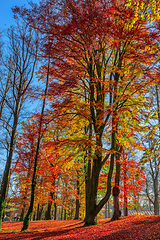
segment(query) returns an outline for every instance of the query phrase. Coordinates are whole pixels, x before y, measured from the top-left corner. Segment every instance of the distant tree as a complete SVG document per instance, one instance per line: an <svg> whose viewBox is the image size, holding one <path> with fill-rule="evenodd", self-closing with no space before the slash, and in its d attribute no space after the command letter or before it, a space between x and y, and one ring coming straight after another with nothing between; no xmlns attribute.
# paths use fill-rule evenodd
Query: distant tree
<svg viewBox="0 0 160 240"><path fill-rule="evenodd" d="M12 161L15 144L16 138L16 133L19 122L20 115L22 108L24 105L28 90L33 78L37 56L37 49L38 45L36 44L35 35L34 31L31 31L26 24L20 25L19 24L15 27L11 27L8 34L9 38L9 63L6 67L8 71L7 81L4 85L4 91L1 100L1 109L5 103L5 111L1 117L1 121L6 122L6 116L8 111L9 117L9 124L10 126L8 140L9 146L5 169L3 175L3 179L1 184L0 197L0 229L1 227L1 222L5 205L5 201L7 194L7 190L9 182L10 177L10 169Z"/></svg>
<svg viewBox="0 0 160 240"><path fill-rule="evenodd" d="M145 149L143 156L141 160L142 164L145 166L146 172L146 193L149 200L152 205L153 203L154 209L154 213L155 215L159 215L159 194L160 166L160 150L159 146L160 142L160 100L159 96L160 92L159 87L160 86L156 85L150 89L150 107L148 112L148 116L146 113L146 123L148 130L148 132L146 136L142 139Z"/></svg>

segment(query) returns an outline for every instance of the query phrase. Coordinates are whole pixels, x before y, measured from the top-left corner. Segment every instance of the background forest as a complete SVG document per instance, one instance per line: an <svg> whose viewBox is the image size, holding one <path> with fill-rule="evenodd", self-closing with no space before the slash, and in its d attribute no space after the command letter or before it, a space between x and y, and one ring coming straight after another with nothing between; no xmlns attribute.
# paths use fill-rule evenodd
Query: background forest
<svg viewBox="0 0 160 240"><path fill-rule="evenodd" d="M152 211L152 214L159 215L159 201L160 188L159 184L160 150L160 101L159 97L160 91L160 43L160 9L159 1L109 0L45 0L38 4L30 3L30 8L20 7L13 8L13 13L15 17L15 24L7 30L7 35L1 34L0 47L0 158L1 169L0 222L4 220L9 221L18 219L23 222L23 231L28 228L30 220L53 219L62 220L83 219L85 226L96 224L97 218L109 217L113 220L118 220L121 214L127 216L132 210L139 211Z"/></svg>

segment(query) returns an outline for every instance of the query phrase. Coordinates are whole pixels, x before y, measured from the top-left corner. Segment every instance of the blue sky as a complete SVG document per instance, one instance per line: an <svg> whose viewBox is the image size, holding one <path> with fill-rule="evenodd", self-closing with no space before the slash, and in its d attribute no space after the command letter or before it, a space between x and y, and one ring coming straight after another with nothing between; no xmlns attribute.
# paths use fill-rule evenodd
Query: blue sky
<svg viewBox="0 0 160 240"><path fill-rule="evenodd" d="M5 39L5 31L7 28L14 24L15 21L13 15L11 8L15 6L20 6L24 5L28 6L27 2L29 1L27 0L0 0L0 32L3 32L4 34L2 34L3 40ZM4 152L4 156L1 149L0 162L0 175L3 174L3 169L4 171L6 156ZM32 1L37 3L41 0L34 0Z"/></svg>
<svg viewBox="0 0 160 240"><path fill-rule="evenodd" d="M0 31L2 31L9 27L10 26L14 24L14 20L13 15L11 8L12 7L17 6L15 5L20 6L21 6L25 4L27 7L28 0L0 0ZM39 2L39 0L33 0L33 2Z"/></svg>

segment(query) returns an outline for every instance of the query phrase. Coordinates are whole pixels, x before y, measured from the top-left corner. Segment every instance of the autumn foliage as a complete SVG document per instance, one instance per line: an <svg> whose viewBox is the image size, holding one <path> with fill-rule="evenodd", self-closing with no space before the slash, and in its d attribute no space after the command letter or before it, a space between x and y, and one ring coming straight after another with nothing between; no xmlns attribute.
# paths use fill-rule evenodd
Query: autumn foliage
<svg viewBox="0 0 160 240"><path fill-rule="evenodd" d="M29 9L16 7L13 10L16 18L20 17L26 21L30 29L34 29L38 36L40 45L38 58L40 66L37 72L36 76L44 90L38 93L39 89L28 89L31 99L37 99L39 103L38 110L29 118L21 124L21 133L14 133L16 139L15 144L17 154L14 160L12 172L17 190L13 199L18 201L22 210L21 217L28 210L24 220L22 231L26 231L32 218L39 220L44 207L45 209L45 219L49 220L54 207L54 219L57 220L57 206L59 206L58 219L73 219L83 218L85 226L96 225L97 221L97 216L112 196L114 211L112 220L120 219L120 210L119 203L123 207L131 207L136 201L137 196L144 186L145 178L142 163L138 163L134 154L136 150L141 151L145 150L140 137L149 130L145 124L150 100L148 93L152 87L159 85L159 54L160 50L159 43L160 37L159 8L156 1L115 0L68 0L64 1L46 0L35 4L31 4ZM149 222L152 230L152 219L155 219L155 228L157 229L156 221L160 218L144 216L141 224L141 217L134 216L115 223L101 224L95 228L73 229L67 228L66 223L56 231L47 230L48 237L53 235L56 239L60 233L62 239L69 239L71 234L72 239L80 239L80 233L85 240L93 230L92 239L105 239L107 233L107 239L120 239L124 232L134 239L138 231L140 237L150 238L149 232L143 236L139 229L143 226L143 222ZM7 185L4 192L4 197L0 199L0 213L1 219L3 214ZM48 226L53 223L58 227L60 223L48 222ZM9 166L7 175L5 179L9 180ZM77 222L77 226L81 226L83 222ZM37 222L31 226L40 226ZM126 230L127 226L131 226L131 229ZM117 227L122 230L117 232ZM32 92L38 92L33 96ZM102 235L98 236L98 230ZM27 36L24 41L28 41ZM16 237L20 237L19 232Z"/></svg>
<svg viewBox="0 0 160 240"><path fill-rule="evenodd" d="M79 165L78 171L82 169L82 161L85 187L85 202L86 208L85 225L91 225L96 224L96 217L104 205L110 199L113 177L114 175L116 188L123 189L119 184L121 179L121 183L124 182L125 194L128 194L128 188L135 194L138 190L133 185L142 187L142 172L139 165L133 160L129 161L121 157L122 152L135 148L143 150L138 138L143 129L142 123L144 111L147 106L147 93L150 87L157 83L158 70L159 36L159 26L156 5L152 4L153 11L151 15L155 16L155 22L150 24L152 20L148 11L149 2L135 1L87 1L83 0L53 1L48 0L37 5L32 4L31 9L14 7L14 13L27 21L30 26L40 33L41 43L41 51L44 58L49 59L48 72L48 86L46 94L40 97L48 99L48 106L40 117L44 121L42 125L47 128L41 143L41 151L44 155L43 162L50 162L51 166L63 166L70 163L69 169L73 168L73 161ZM107 173L106 190L104 196L98 202L99 177L103 172L105 166ZM39 71L38 78L44 81L44 73L45 65ZM120 203L116 195L116 207ZM130 180L124 175L132 176ZM41 155L37 161L41 162ZM57 136L53 137L55 131ZM116 215L115 219L120 218Z"/></svg>
<svg viewBox="0 0 160 240"><path fill-rule="evenodd" d="M20 229L23 223L2 223L2 232L0 236L0 239L23 239L67 239L65 240L73 239L77 240L86 239L95 239L95 240L99 239L115 240L115 239L119 240L124 239L126 240L131 239L143 240L143 239L147 240L151 239L156 240L160 239L160 226L159 222L160 220L159 216L155 216L135 215L136 216L131 216L123 218L119 221L111 222L107 222L107 219L99 220L97 226L93 226L84 228L82 228L83 224L82 221L77 220L63 221L41 221L31 222L29 231L26 233L19 233L19 229Z"/></svg>

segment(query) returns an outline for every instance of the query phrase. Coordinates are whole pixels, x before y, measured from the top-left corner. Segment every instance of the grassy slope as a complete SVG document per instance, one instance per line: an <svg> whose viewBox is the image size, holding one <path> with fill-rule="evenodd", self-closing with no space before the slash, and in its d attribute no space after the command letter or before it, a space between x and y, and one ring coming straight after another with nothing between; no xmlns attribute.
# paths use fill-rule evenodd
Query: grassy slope
<svg viewBox="0 0 160 240"><path fill-rule="evenodd" d="M107 222L108 219L103 219L98 221L98 225L89 227L83 227L83 222L78 220L58 221L35 221L30 223L29 231L24 233L20 232L22 226L22 222L17 222L9 223L11 222L6 222L2 224L2 231L0 234L0 239L6 239L10 240L17 239L15 240L21 239L21 240L25 239L29 240L30 239L63 240L63 239L95 240L103 239L112 240L120 240L118 239L127 240L134 240L139 239L143 240L154 239L160 239L160 216L151 216L142 215L138 216L131 216L123 218L121 220L113 222Z"/></svg>

